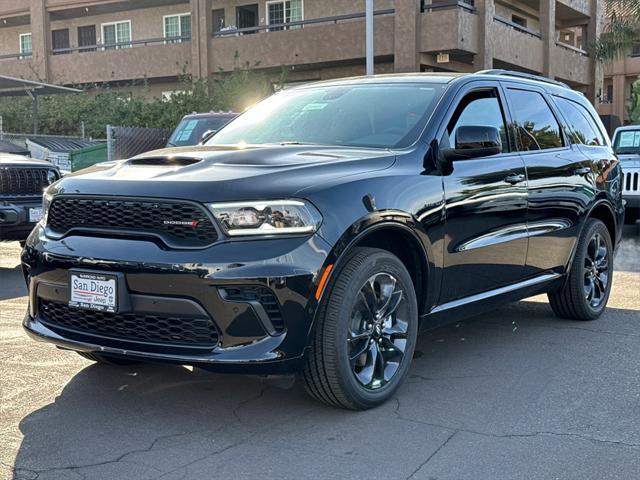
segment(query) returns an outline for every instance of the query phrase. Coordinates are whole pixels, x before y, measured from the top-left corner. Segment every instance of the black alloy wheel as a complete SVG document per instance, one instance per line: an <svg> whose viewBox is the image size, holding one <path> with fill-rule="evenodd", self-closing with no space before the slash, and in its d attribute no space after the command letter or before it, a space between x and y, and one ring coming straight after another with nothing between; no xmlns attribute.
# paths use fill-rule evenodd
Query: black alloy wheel
<svg viewBox="0 0 640 480"><path fill-rule="evenodd" d="M548 294L549 301L555 314L562 318L578 320L592 320L599 317L605 309L610 294L613 277L613 251L612 242L609 231L602 221L591 217L586 223L580 236L569 272L565 282L558 290Z"/></svg>
<svg viewBox="0 0 640 480"><path fill-rule="evenodd" d="M407 269L400 259L388 251L372 248L355 248L332 276L322 296L317 315L311 351L307 357L303 375L307 391L315 398L329 405L356 410L361 410L378 406L393 396L409 370L417 338L418 310L413 281Z"/></svg>

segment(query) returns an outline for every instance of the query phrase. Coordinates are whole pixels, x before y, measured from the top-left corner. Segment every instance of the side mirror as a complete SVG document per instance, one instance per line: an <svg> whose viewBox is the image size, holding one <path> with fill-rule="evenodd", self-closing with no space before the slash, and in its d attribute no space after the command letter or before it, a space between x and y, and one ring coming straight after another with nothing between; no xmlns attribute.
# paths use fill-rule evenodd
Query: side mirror
<svg viewBox="0 0 640 480"><path fill-rule="evenodd" d="M202 145L203 144L216 134L218 130L206 130L202 135L199 143Z"/></svg>
<svg viewBox="0 0 640 480"><path fill-rule="evenodd" d="M447 160L458 160L490 156L497 154L502 152L502 145L499 130L491 126L461 126L456 129L455 149L441 149L442 153Z"/></svg>

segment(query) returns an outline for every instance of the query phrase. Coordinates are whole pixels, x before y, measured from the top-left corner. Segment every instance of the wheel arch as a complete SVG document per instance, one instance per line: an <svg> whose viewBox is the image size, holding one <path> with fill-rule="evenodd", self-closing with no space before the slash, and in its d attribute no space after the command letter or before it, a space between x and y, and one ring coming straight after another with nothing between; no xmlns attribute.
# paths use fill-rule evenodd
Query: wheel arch
<svg viewBox="0 0 640 480"><path fill-rule="evenodd" d="M355 248L362 247L380 248L397 256L407 269L412 279L418 302L418 311L420 316L428 310L429 298L428 280L432 278L433 270L428 249L417 232L407 220L404 213L403 220L386 218L372 223L372 219L358 222L345 232L336 244L328 258L327 264L333 265L326 283L328 289L333 279L351 253Z"/></svg>
<svg viewBox="0 0 640 480"><path fill-rule="evenodd" d="M595 218L600 220L604 223L608 230L611 238L612 245L616 246L617 236L617 221L613 209L606 200L600 200L593 205L586 218ZM586 219L581 229L581 234L585 227Z"/></svg>

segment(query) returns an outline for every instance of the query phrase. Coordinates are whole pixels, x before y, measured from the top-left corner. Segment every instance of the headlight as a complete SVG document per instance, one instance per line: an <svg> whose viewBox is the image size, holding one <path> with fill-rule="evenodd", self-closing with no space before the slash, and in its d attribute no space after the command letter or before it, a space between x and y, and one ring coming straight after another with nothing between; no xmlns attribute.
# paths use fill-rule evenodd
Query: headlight
<svg viewBox="0 0 640 480"><path fill-rule="evenodd" d="M288 234L290 235L314 233L320 225L322 220L320 213L310 203L299 200L272 200L270 201L236 202L232 203L216 203L208 205L217 220L228 236Z"/></svg>
<svg viewBox="0 0 640 480"><path fill-rule="evenodd" d="M44 195L43 193L42 210L43 215L42 216L41 223L42 225L46 225L47 221L47 217L49 208L53 199L53 194L49 193L45 190Z"/></svg>

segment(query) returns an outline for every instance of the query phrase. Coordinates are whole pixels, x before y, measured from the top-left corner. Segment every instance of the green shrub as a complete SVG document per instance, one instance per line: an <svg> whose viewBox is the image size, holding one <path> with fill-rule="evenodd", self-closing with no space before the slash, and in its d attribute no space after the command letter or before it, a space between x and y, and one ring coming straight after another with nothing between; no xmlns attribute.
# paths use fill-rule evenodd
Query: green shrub
<svg viewBox="0 0 640 480"><path fill-rule="evenodd" d="M218 110L239 112L272 92L271 84L264 73L246 68L240 68L230 73L220 73L205 79L191 80L187 75L180 78L180 90L168 99L150 97L147 84L133 84L115 89L105 85L82 86L84 93L44 96L39 98L39 133L57 135L80 135L82 121L85 125L85 135L95 138L105 138L106 125L164 128L173 128L186 113ZM32 131L31 99L22 97L0 98L0 114L3 119L3 130L7 132L27 133Z"/></svg>

